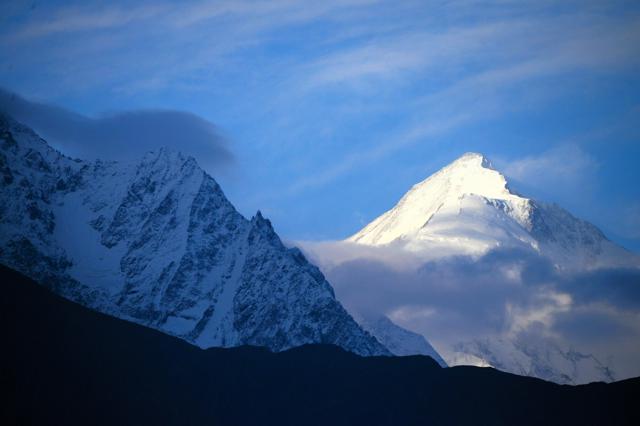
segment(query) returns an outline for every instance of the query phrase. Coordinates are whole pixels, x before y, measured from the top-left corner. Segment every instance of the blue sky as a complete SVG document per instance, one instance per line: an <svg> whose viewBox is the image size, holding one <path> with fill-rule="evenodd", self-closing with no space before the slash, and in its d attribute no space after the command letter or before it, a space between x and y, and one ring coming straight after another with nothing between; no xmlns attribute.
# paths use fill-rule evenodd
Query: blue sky
<svg viewBox="0 0 640 426"><path fill-rule="evenodd" d="M345 237L393 205L409 187L467 151L483 152L510 177L515 188L527 195L558 203L602 228L609 237L636 251L640 251L640 3L632 1L401 1L352 0L315 2L278 0L268 1L162 2L72 2L4 1L0 6L0 87L36 103L60 107L58 117L92 118L118 124L121 117L138 117L141 110L168 110L165 119L185 128L184 135L202 135L202 118L216 126L210 143L224 145L219 149L201 149L178 138L168 144L192 152L220 182L231 201L248 217L260 208L285 239L321 240Z"/></svg>

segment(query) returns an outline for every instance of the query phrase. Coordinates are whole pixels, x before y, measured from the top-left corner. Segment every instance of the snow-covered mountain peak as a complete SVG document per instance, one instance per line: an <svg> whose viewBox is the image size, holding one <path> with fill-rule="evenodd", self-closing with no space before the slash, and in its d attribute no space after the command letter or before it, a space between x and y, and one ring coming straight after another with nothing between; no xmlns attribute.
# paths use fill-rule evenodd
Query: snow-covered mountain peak
<svg viewBox="0 0 640 426"><path fill-rule="evenodd" d="M558 206L536 201L512 192L504 175L494 168L486 157L477 153L467 153L412 187L395 206L345 241L372 246L397 246L427 259L456 255L481 255L494 248L524 248L536 251L550 258L556 266L563 268L593 268L620 265L640 265L640 258L610 242L597 227L572 215Z"/></svg>
<svg viewBox="0 0 640 426"><path fill-rule="evenodd" d="M458 199L468 194L483 196L487 198L502 199L507 199L515 196L509 191L505 176L495 169L490 161L482 154L470 152L465 154L416 185L415 184L400 202L413 207L427 195L433 195L434 191L447 193L448 198Z"/></svg>
<svg viewBox="0 0 640 426"><path fill-rule="evenodd" d="M473 152L467 152L450 164L450 166L456 165L460 166L464 165L468 167L480 167L484 168L493 169L493 166L490 160L481 153Z"/></svg>
<svg viewBox="0 0 640 426"><path fill-rule="evenodd" d="M99 311L148 326L182 338L201 347L249 345L265 346L277 351L309 343L332 343L362 355L390 355L389 351L356 323L336 299L333 290L317 267L309 263L301 252L284 246L268 220L259 212L249 221L237 212L214 179L203 171L193 158L165 148L149 152L141 158L125 162L75 160L60 154L30 129L5 116L0 117L0 262L48 286L58 294Z"/></svg>
<svg viewBox="0 0 640 426"><path fill-rule="evenodd" d="M383 245L398 240L415 239L414 236L429 225L438 214L449 218L460 215L464 211L475 215L481 214L485 204L498 203L504 211L522 225L526 227L529 216L528 210L529 200L512 193L508 188L506 178L493 167L488 159L481 154L475 153L466 153L450 164L412 187L393 208L379 217L359 232L348 239L348 241L371 245Z"/></svg>

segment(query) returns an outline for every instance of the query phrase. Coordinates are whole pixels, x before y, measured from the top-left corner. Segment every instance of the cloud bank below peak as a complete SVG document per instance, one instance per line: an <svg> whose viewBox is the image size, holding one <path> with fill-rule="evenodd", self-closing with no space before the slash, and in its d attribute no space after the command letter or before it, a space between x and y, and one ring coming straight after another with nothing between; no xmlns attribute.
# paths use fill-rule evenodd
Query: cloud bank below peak
<svg viewBox="0 0 640 426"><path fill-rule="evenodd" d="M234 157L228 146L228 142L220 133L215 125L203 118L191 113L174 110L160 110L150 109L122 111L94 118L85 116L57 106L31 101L4 89L0 89L0 110L10 115L17 120L31 127L54 146L67 155L84 159L123 160L138 157L149 151L162 147L167 147L194 157L209 172L217 171L233 162Z"/></svg>
<svg viewBox="0 0 640 426"><path fill-rule="evenodd" d="M392 247L369 247L341 242L303 243L304 252L319 265L335 289L338 299L351 311L370 315L384 313L401 326L423 335L446 359L458 344L484 338L513 340L522 339L532 344L535 340L561 342L565 346L596 355L599 359L612 361L618 379L640 374L637 357L640 352L640 270L636 268L604 268L595 270L570 272L558 270L550 260L529 249L497 248L478 258L467 256L453 256L422 262L412 262Z"/></svg>

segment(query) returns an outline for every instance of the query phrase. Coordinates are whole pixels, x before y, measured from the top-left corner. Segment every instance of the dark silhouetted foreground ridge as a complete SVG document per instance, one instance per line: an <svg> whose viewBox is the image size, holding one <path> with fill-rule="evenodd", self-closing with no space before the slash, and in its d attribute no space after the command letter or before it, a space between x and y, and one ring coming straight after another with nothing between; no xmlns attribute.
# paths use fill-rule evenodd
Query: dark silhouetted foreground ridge
<svg viewBox="0 0 640 426"><path fill-rule="evenodd" d="M59 297L14 271L2 267L1 329L3 344L0 353L0 370L3 395L0 424L167 425L343 425L480 424L502 425L547 424L640 424L638 405L632 395L640 393L640 378L611 384L597 383L578 387L564 386L487 369L468 367L441 368L430 357L360 357L334 346L310 345L278 353L255 347L203 350L157 331L95 312Z"/></svg>

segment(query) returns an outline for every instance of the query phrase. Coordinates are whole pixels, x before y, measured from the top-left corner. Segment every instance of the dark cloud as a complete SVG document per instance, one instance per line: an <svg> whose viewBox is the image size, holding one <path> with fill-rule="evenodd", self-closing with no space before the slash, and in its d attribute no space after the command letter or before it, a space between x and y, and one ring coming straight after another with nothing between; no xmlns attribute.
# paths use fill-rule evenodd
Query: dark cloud
<svg viewBox="0 0 640 426"><path fill-rule="evenodd" d="M233 159L226 142L212 123L196 115L186 112L170 110L147 110L125 111L103 116L98 118L89 118L60 107L30 101L8 91L0 89L0 110L4 111L19 121L31 127L55 147L70 156L86 159L125 159L138 157L151 150L161 147L168 147L195 157L204 168L211 171L230 163Z"/></svg>
<svg viewBox="0 0 640 426"><path fill-rule="evenodd" d="M523 252L495 251L478 260L465 256L454 257L426 263L416 270L399 269L380 260L360 259L344 263L326 272L329 280L334 286L341 301L351 309L361 312L383 312L388 314L400 308L416 312L416 320L428 324L428 328L439 334L447 334L451 331L465 330L468 334L496 332L502 329L507 321L505 306L506 300L524 306L534 304L531 289L509 278L506 270L526 262L528 254ZM419 311L432 309L437 312L421 321Z"/></svg>
<svg viewBox="0 0 640 426"><path fill-rule="evenodd" d="M569 293L573 296L576 303L584 304L595 303L607 303L620 309L636 311L640 311L640 270L636 269L630 269L621 268L617 269L603 269L571 275L563 280L560 279L558 288Z"/></svg>
<svg viewBox="0 0 640 426"><path fill-rule="evenodd" d="M633 328L621 317L610 313L585 309L577 309L570 311L556 314L554 325L554 329L564 336L570 336L573 342L588 343L594 340L598 340L609 339L628 336L634 333Z"/></svg>

